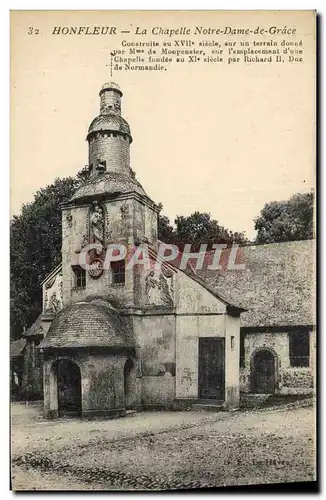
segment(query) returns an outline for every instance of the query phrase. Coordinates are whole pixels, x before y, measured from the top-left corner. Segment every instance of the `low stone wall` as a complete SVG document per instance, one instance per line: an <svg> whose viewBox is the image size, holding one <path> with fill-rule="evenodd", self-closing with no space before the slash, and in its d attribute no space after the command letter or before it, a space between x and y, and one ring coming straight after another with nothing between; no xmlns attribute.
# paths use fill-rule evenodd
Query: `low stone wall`
<svg viewBox="0 0 326 500"><path fill-rule="evenodd" d="M314 392L314 383L312 371L310 368L291 368L282 371L280 391L281 394L309 394Z"/></svg>
<svg viewBox="0 0 326 500"><path fill-rule="evenodd" d="M279 384L274 394L290 395L303 394L314 394L314 378L311 368L287 368L279 371ZM250 393L250 373L246 370L242 369L240 372L240 390L241 394L246 394Z"/></svg>

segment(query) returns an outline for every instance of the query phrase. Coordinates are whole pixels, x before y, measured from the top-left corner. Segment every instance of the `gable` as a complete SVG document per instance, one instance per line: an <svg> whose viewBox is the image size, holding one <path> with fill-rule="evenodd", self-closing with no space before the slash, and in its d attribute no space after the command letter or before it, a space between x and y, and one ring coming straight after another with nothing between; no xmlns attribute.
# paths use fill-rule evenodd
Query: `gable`
<svg viewBox="0 0 326 500"><path fill-rule="evenodd" d="M185 273L180 271L177 273L176 296L176 305L177 313L187 313L191 314L206 313L222 314L226 313L227 304L215 296L201 284Z"/></svg>
<svg viewBox="0 0 326 500"><path fill-rule="evenodd" d="M62 280L62 265L59 265L43 282L42 288L43 298L43 313L49 313L54 314L63 308L63 303Z"/></svg>

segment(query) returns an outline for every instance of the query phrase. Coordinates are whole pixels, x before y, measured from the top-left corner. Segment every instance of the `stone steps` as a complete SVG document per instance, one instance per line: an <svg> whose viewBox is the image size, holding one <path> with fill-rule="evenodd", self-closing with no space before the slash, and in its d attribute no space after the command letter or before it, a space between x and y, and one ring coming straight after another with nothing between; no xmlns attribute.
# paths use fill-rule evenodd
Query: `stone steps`
<svg viewBox="0 0 326 500"><path fill-rule="evenodd" d="M224 408L224 403L223 401L215 400L199 400L195 402L197 403L192 404L192 410L197 411L206 411L215 412L224 411L225 407Z"/></svg>
<svg viewBox="0 0 326 500"><path fill-rule="evenodd" d="M241 395L241 400L240 405L241 407L250 408L260 407L263 406L272 395L270 394L248 394L244 395Z"/></svg>

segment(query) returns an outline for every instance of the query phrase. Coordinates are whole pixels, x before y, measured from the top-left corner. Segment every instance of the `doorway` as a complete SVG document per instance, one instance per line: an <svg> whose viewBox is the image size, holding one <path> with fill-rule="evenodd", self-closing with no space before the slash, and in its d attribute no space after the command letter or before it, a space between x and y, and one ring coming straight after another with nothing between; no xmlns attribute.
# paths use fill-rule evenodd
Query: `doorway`
<svg viewBox="0 0 326 500"><path fill-rule="evenodd" d="M199 389L198 394L200 399L212 399L221 401L225 400L225 338L199 338L199 372L198 383Z"/></svg>
<svg viewBox="0 0 326 500"><path fill-rule="evenodd" d="M266 349L261 349L254 354L251 361L251 392L263 394L273 394L275 391L275 383L276 379L275 374L275 365L276 357L270 350Z"/></svg>
<svg viewBox="0 0 326 500"><path fill-rule="evenodd" d="M81 416L82 405L81 398L81 376L79 367L73 362L69 360L63 359L57 363L57 383L58 405L58 409L59 417L65 415L70 415Z"/></svg>

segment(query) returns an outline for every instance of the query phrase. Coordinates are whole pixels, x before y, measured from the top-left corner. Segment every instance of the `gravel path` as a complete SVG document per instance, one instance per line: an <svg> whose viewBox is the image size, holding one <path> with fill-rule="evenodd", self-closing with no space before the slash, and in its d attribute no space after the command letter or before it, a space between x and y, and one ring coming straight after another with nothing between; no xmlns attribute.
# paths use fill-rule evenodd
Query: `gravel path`
<svg viewBox="0 0 326 500"><path fill-rule="evenodd" d="M194 412L167 412L139 413L115 420L85 422L77 420L48 422L41 419L38 408L14 404L12 412L12 481L14 489L61 490L101 489L106 490L152 490L208 487L216 486L315 480L315 413L313 407L261 412L216 413Z"/></svg>

